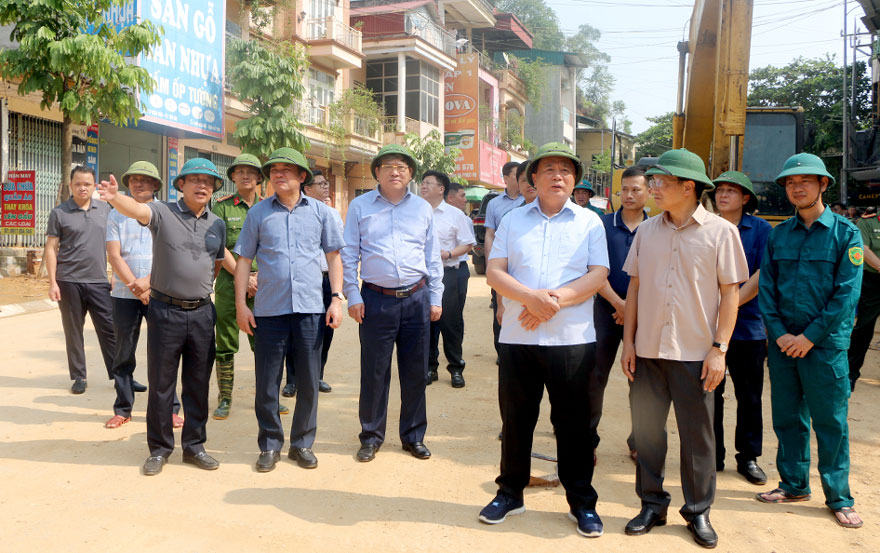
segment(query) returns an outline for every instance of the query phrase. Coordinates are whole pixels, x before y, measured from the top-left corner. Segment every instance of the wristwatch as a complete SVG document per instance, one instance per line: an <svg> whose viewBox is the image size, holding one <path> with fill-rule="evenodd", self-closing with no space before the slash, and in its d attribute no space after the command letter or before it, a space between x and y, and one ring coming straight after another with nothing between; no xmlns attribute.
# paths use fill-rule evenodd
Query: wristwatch
<svg viewBox="0 0 880 553"><path fill-rule="evenodd" d="M725 343L713 342L712 346L718 348L722 353L726 353L728 350L728 343Z"/></svg>
<svg viewBox="0 0 880 553"><path fill-rule="evenodd" d="M332 293L331 292L331 297L333 297L337 298L342 299L342 297L340 293L336 292Z"/></svg>

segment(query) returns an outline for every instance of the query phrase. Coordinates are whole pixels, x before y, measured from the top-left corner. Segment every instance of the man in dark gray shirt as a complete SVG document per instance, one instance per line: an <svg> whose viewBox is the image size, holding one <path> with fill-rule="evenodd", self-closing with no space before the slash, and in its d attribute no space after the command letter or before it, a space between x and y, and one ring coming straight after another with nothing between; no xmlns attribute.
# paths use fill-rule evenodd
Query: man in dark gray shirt
<svg viewBox="0 0 880 553"><path fill-rule="evenodd" d="M57 206L50 212L44 258L50 282L49 299L59 302L66 345L70 377L74 382L70 391L75 394L82 394L87 387L83 332L85 313L89 313L95 328L109 378L113 379L112 370L116 344L112 318L112 307L104 242L108 215L112 208L105 202L92 200L95 189L95 172L90 168L78 166L71 171L69 200Z"/></svg>
<svg viewBox="0 0 880 553"><path fill-rule="evenodd" d="M153 262L151 276L150 308L148 312L148 365L149 395L147 411L147 438L150 454L143 467L144 475L154 475L160 472L174 448L172 405L179 365L183 365L181 402L186 416L181 438L183 461L207 470L218 469L219 463L205 452L209 383L216 350L214 327L216 316L211 297L213 280L220 269L225 253L225 224L207 208L212 195L222 184L222 178L211 161L197 158L185 163L173 184L183 195L177 202L153 202L142 204L118 192L118 185L114 177L99 186L101 197L112 204L119 212L150 228L153 238Z"/></svg>

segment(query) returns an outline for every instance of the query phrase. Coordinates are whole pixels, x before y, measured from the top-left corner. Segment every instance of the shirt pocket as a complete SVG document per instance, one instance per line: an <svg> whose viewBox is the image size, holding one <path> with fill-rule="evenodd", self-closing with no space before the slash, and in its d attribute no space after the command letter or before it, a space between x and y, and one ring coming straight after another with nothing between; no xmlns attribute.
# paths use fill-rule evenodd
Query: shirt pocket
<svg viewBox="0 0 880 553"><path fill-rule="evenodd" d="M809 274L816 277L819 281L829 285L833 283L836 270L838 256L836 250L831 247L824 246L812 248L806 253L805 257L809 264L808 266Z"/></svg>

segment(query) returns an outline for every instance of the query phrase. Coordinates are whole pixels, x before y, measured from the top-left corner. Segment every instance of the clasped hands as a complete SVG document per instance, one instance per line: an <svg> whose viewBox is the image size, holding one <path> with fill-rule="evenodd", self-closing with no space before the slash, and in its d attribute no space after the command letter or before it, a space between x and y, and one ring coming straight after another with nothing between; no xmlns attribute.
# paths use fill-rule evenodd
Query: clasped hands
<svg viewBox="0 0 880 553"><path fill-rule="evenodd" d="M559 300L560 294L558 290L538 289L540 290L533 290L527 295L523 304L523 309L518 318L522 327L526 330L535 330L540 324L549 320L560 310Z"/></svg>

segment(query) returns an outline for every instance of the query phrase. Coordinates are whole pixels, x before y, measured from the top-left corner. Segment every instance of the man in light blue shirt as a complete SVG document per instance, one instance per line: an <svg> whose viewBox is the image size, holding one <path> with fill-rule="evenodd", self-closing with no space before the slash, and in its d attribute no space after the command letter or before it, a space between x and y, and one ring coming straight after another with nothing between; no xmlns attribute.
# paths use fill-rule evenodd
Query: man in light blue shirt
<svg viewBox="0 0 880 553"><path fill-rule="evenodd" d="M268 472L274 469L285 440L279 412L279 391L285 358L291 349L297 368L295 372L298 395L293 418L288 456L304 468L316 468L317 460L312 451L317 425L317 404L320 357L324 325L337 328L341 321L342 268L338 251L343 245L341 233L329 207L322 202L301 193L301 185L310 183L314 177L303 154L291 148L281 148L273 152L261 169L276 193L250 209L234 251L239 257L236 264L235 287L237 321L242 331L255 336L255 372L256 386L255 409L259 428L258 443L261 452L256 464L257 472ZM257 290L253 314L247 304L247 285L253 259L259 267ZM320 258L326 256L333 298L325 314Z"/></svg>
<svg viewBox="0 0 880 553"><path fill-rule="evenodd" d="M484 248L487 258L491 253L496 232L504 215L515 208L524 205L525 201L521 193L517 175L521 164L511 160L502 167L502 175L505 185L505 192L489 201L487 205L484 226L485 233L484 242ZM496 354L498 354L500 325L497 319L498 301L496 292L493 288L491 295L491 305L493 312L493 337Z"/></svg>
<svg viewBox="0 0 880 553"><path fill-rule="evenodd" d="M150 230L113 209L107 219L106 242L107 256L113 270L111 296L116 337L116 345L112 371L116 395L114 414L105 424L106 428L114 429L130 422L134 399L134 392L144 392L147 388L134 380L133 375L136 365L136 352L142 321L146 318L149 300L152 259L152 236ZM163 182L156 167L151 162L139 161L132 164L122 177L122 182L129 190L130 196L140 203L148 203L153 201L155 193L161 189ZM182 427L184 420L178 416L180 404L176 391L173 399L172 423L175 429Z"/></svg>
<svg viewBox="0 0 880 553"><path fill-rule="evenodd" d="M524 512L523 491L529 480L532 439L545 385L553 408L550 417L556 433L560 480L565 488L571 517L581 535L598 538L604 529L596 510L597 494L591 483L593 474L589 392L590 373L595 360L595 329L593 323L593 295L606 284L609 264L604 228L597 214L579 207L569 200L575 183L583 177L583 165L567 146L556 142L541 147L525 172L538 192L537 200L507 214L498 229L488 263L487 282L503 297L504 309L500 339L499 403L503 422L501 472L497 479L498 495L480 512L479 520L493 525L504 521L507 515Z"/></svg>
<svg viewBox="0 0 880 553"><path fill-rule="evenodd" d="M407 187L416 169L416 163L410 152L401 146L392 144L382 148L372 162L371 171L379 184L377 189L354 199L349 206L344 232L345 244L342 253L344 272L344 288L350 316L360 324L359 333L361 345L361 382L359 413L362 430L359 436L361 447L357 454L358 461L371 462L385 439L391 358L396 343L401 395L399 433L403 448L419 459L428 459L431 454L423 442L427 424L425 398L430 321L437 321L442 313L443 267L430 204L409 191ZM358 268L363 288L358 290Z"/></svg>

